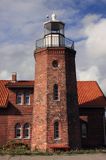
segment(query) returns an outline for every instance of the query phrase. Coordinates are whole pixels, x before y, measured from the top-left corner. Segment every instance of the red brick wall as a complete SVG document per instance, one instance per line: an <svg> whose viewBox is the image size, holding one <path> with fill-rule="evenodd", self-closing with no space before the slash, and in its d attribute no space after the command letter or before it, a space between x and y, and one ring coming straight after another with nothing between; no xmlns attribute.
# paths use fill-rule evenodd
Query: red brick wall
<svg viewBox="0 0 106 160"><path fill-rule="evenodd" d="M5 115L3 116L0 112L0 146L1 146L6 143L7 139L7 116Z"/></svg>
<svg viewBox="0 0 106 160"><path fill-rule="evenodd" d="M103 146L104 142L104 109L96 108L93 109L92 107L92 109L88 108L80 108L80 116L88 116L88 134L87 138L82 138L82 146L85 147L93 147L97 146L95 147Z"/></svg>
<svg viewBox="0 0 106 160"><path fill-rule="evenodd" d="M47 78L48 87L48 91L47 100L48 104L47 113L48 118L47 119L48 129L47 136L48 146L55 144L55 146L59 144L63 146L69 146L68 137L68 127L67 110L66 93L66 76L65 59L65 48L50 48L52 49L48 49L48 71L47 75L48 79ZM54 122L57 118L58 119L60 124L60 137L58 140L54 140ZM58 101L54 101L53 98L53 86L54 84L58 84L59 90L59 99ZM58 62L59 67L57 68L53 68L52 64L53 60L57 60Z"/></svg>
<svg viewBox="0 0 106 160"><path fill-rule="evenodd" d="M31 131L32 131L32 116L30 115L9 115L8 117L8 121L7 134L8 132L7 137L7 141L15 140L13 141L17 142L21 142L25 144L29 144L27 145L30 146L31 138L31 136L30 137L30 139L27 139L23 138L23 128L25 123L29 123L31 127ZM15 125L18 123L20 123L22 128L22 133L21 131L22 138L20 139L15 138ZM31 133L30 131L30 135L32 134Z"/></svg>
<svg viewBox="0 0 106 160"><path fill-rule="evenodd" d="M32 116L33 100L33 89L11 89L13 90L9 90L9 102L7 108L1 109L0 114L0 145L6 144L8 141L15 140L16 142L20 142L19 141L29 145L30 147L31 136L30 139L24 139L23 136L23 132L22 134L22 138L20 139L21 140L15 139L15 127L16 123L20 123L22 125L22 129L25 123L29 123L31 127L31 131L32 129ZM31 104L27 106L23 104L24 105L17 105L16 102L16 94L17 92L24 93L28 92L29 94L30 92L30 100Z"/></svg>
<svg viewBox="0 0 106 160"><path fill-rule="evenodd" d="M35 61L36 66L35 71L36 76L35 77L34 94L34 99L33 116L33 121L32 140L31 145L32 150L35 150L35 148L39 149L46 150L47 146L47 54L45 50L41 50L43 51L38 53L35 55L36 63Z"/></svg>
<svg viewBox="0 0 106 160"><path fill-rule="evenodd" d="M32 150L36 149L35 148L43 150L49 149L50 145L54 145L53 144L57 145L66 146L70 146L71 144L71 148L78 148L80 145L79 115L77 105L77 96L76 81L75 60L75 54L76 53L71 50L67 50L66 48L49 48L45 49L42 49L35 52L36 67L35 76L35 87L34 98L33 119L32 144ZM60 128L60 137L58 140L54 140L54 131L53 133L54 126L54 122L57 118L58 119L61 127ZM58 101L54 101L53 98L53 86L56 82L57 83L59 87L59 92L60 98ZM59 66L57 69L52 67L52 61L54 60L58 60ZM71 124L70 121L70 116L74 118L71 118ZM69 103L71 99L72 103L69 104ZM71 128L71 133L70 130L70 126ZM71 83L71 88L70 86ZM68 95L69 97L66 96ZM74 99L72 98L75 97ZM67 109L70 108L72 109Z"/></svg>

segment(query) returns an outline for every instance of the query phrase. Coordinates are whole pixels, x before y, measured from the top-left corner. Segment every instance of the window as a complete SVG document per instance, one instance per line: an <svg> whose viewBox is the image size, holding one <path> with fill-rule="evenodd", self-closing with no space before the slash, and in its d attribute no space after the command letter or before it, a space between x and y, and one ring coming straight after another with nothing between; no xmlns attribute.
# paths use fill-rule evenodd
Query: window
<svg viewBox="0 0 106 160"><path fill-rule="evenodd" d="M17 98L16 102L18 105L22 105L22 94L17 94Z"/></svg>
<svg viewBox="0 0 106 160"><path fill-rule="evenodd" d="M54 84L53 89L53 98L54 100L58 100L58 85L56 84Z"/></svg>
<svg viewBox="0 0 106 160"><path fill-rule="evenodd" d="M25 103L26 105L30 105L30 95L29 94L25 94Z"/></svg>
<svg viewBox="0 0 106 160"><path fill-rule="evenodd" d="M55 121L54 126L54 139L58 139L59 137L59 122L57 121Z"/></svg>
<svg viewBox="0 0 106 160"><path fill-rule="evenodd" d="M52 66L55 68L59 67L58 66L58 62L59 61L55 60L52 62Z"/></svg>
<svg viewBox="0 0 106 160"><path fill-rule="evenodd" d="M15 138L19 138L20 140L21 136L21 131L22 129L20 124L18 122L15 127Z"/></svg>
<svg viewBox="0 0 106 160"><path fill-rule="evenodd" d="M30 139L30 127L29 123L26 123L23 128L23 137L28 139L29 137Z"/></svg>
<svg viewBox="0 0 106 160"><path fill-rule="evenodd" d="M87 138L87 123L83 122L81 125L81 134L82 138Z"/></svg>

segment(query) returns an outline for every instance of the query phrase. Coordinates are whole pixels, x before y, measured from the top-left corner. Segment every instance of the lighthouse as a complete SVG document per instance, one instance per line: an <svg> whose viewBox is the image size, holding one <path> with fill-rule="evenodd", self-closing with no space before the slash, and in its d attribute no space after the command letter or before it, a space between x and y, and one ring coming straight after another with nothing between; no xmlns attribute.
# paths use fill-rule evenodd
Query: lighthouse
<svg viewBox="0 0 106 160"><path fill-rule="evenodd" d="M56 15L53 13L50 20L44 23L44 37L36 41L36 48L34 52L35 64L35 71L34 94L33 115L32 126L32 130L31 149L34 150L36 149L42 151L50 151L58 150L75 149L80 148L81 144L80 135L80 131L79 114L78 105L77 88L76 73L75 58L76 52L74 48L74 42L68 38L66 38L64 33L65 25L62 21L57 20Z"/></svg>

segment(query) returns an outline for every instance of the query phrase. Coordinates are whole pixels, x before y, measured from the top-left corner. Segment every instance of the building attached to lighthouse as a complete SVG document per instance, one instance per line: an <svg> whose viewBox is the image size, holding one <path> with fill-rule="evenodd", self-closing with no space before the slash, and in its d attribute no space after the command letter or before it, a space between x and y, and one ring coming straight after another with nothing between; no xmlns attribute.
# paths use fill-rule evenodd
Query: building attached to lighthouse
<svg viewBox="0 0 106 160"><path fill-rule="evenodd" d="M43 151L67 150L84 148L103 147L106 143L105 118L106 99L104 95L97 82L93 81L76 81L76 69L75 58L76 52L74 48L74 42L66 38L64 32L65 24L62 22L56 19L56 15L52 14L51 20L44 23L44 37L36 41L36 50L34 51L35 65L35 76L34 80L30 81L26 80L18 80L16 72L12 74L12 80L0 80L0 147L13 143L13 142L19 145L19 143L27 145L32 151L36 150Z"/></svg>

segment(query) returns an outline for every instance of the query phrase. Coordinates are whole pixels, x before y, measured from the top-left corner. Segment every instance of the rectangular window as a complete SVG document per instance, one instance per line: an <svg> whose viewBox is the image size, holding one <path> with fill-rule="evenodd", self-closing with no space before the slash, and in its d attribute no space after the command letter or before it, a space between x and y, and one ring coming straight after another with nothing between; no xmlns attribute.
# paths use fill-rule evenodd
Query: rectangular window
<svg viewBox="0 0 106 160"><path fill-rule="evenodd" d="M58 100L59 96L58 98L58 84L54 84L53 89L53 100Z"/></svg>
<svg viewBox="0 0 106 160"><path fill-rule="evenodd" d="M21 129L17 129L16 134L16 138L20 138L21 137L20 130Z"/></svg>
<svg viewBox="0 0 106 160"><path fill-rule="evenodd" d="M58 139L59 137L59 122L57 120L54 124L54 139Z"/></svg>
<svg viewBox="0 0 106 160"><path fill-rule="evenodd" d="M30 95L29 94L25 94L25 103L26 105L30 105Z"/></svg>
<svg viewBox="0 0 106 160"><path fill-rule="evenodd" d="M87 123L83 122L82 121L81 128L81 137L83 138L87 138Z"/></svg>
<svg viewBox="0 0 106 160"><path fill-rule="evenodd" d="M23 133L24 137L24 138L29 139L30 137L30 125L27 123L25 124L23 130L24 128L23 132L24 134Z"/></svg>
<svg viewBox="0 0 106 160"><path fill-rule="evenodd" d="M27 138L29 137L29 132L27 128L24 132L24 137Z"/></svg>
<svg viewBox="0 0 106 160"><path fill-rule="evenodd" d="M15 138L19 138L20 140L21 136L21 131L22 129L20 124L18 122L15 127Z"/></svg>
<svg viewBox="0 0 106 160"><path fill-rule="evenodd" d="M22 105L22 94L17 94L17 97L16 102L18 105Z"/></svg>

